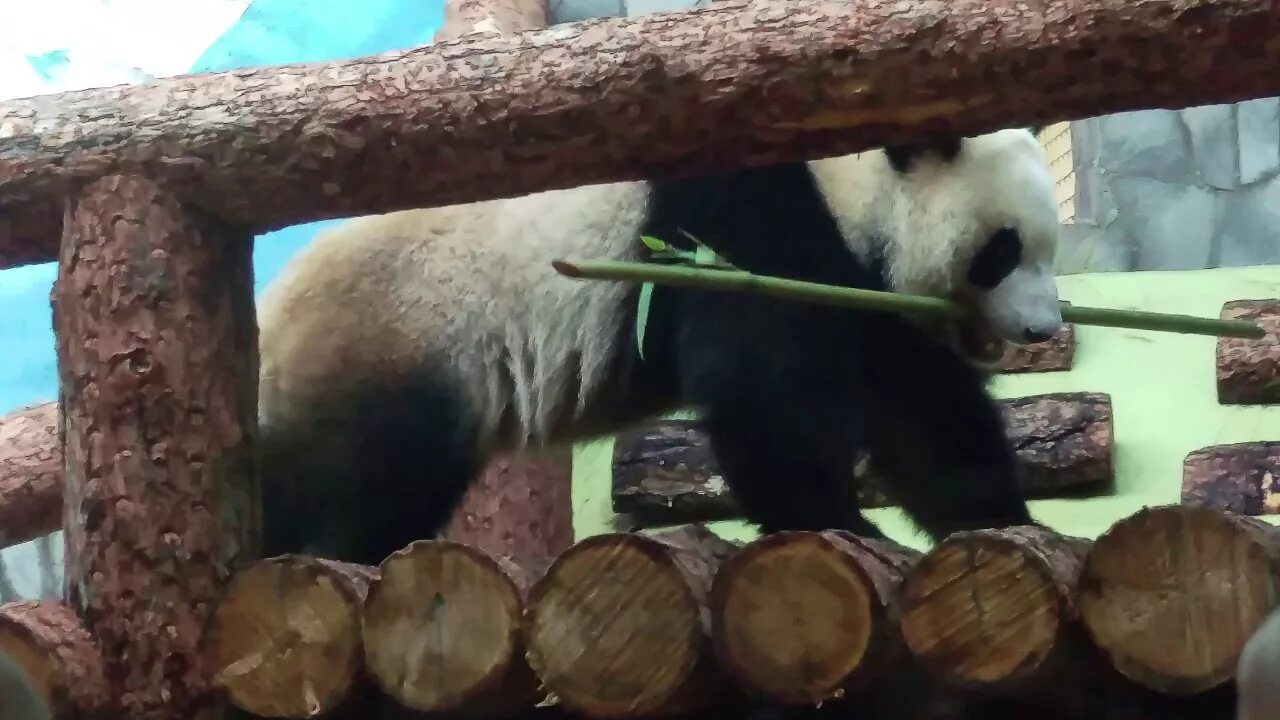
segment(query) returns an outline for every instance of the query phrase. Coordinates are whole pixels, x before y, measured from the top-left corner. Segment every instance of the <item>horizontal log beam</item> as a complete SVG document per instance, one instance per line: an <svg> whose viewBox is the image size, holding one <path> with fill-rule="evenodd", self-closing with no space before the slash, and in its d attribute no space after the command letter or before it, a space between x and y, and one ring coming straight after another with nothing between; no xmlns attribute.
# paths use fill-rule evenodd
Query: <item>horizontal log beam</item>
<svg viewBox="0 0 1280 720"><path fill-rule="evenodd" d="M725 482L702 425L698 421L669 420L644 425L619 435L614 444L612 471L612 511L627 518L623 523L642 527L739 518L741 510ZM1110 396L1104 393L1065 392L999 400L999 404L1010 441L1024 469L1024 488L1032 498L1063 496L1103 486L1114 479L1113 449L1114 429ZM883 507L891 504L873 470L860 461L854 473L860 479L859 500L863 507Z"/></svg>
<svg viewBox="0 0 1280 720"><path fill-rule="evenodd" d="M60 529L62 525L62 499L63 477L62 452L58 440L58 403L50 402L18 409L0 418L0 548L18 544L46 535Z"/></svg>
<svg viewBox="0 0 1280 720"><path fill-rule="evenodd" d="M255 233L312 220L462 202L584 184L835 154L928 135L944 128L970 135L1017 123L1046 122L1136 109L1222 103L1280 94L1280 73L1271 72L1271 60L1280 50L1280 7L1271 0L1026 0L1017 4L984 0L853 3L780 0L725 0L687 12L585 21L504 36L481 35L340 63L315 63L165 78L142 85L88 90L0 102L0 267L53 259L60 230L62 199L70 189L110 174L139 170L163 182L181 200Z"/></svg>
<svg viewBox="0 0 1280 720"><path fill-rule="evenodd" d="M697 423L665 422L620 435L616 443L613 470L613 504L615 512L630 515L642 525L666 524L734 518L740 514L736 502L721 480L717 464ZM1108 482L1113 475L1112 454L1113 430L1109 396L1096 393L1055 393L1001 401L1007 428L1028 473L1029 489L1038 496ZM0 417L0 548L50 533L61 528L62 475L61 451L56 442L56 403L46 403ZM889 502L872 487L862 498L869 507Z"/></svg>

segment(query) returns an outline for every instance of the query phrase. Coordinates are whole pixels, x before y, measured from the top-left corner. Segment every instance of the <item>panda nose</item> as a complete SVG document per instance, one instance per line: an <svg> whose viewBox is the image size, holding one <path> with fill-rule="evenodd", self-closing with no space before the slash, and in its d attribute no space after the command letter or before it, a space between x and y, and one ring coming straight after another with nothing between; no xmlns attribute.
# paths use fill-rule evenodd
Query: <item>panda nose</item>
<svg viewBox="0 0 1280 720"><path fill-rule="evenodd" d="M1029 328L1026 328L1023 333L1024 339L1031 344L1044 342L1049 340L1053 337L1053 333L1049 333Z"/></svg>

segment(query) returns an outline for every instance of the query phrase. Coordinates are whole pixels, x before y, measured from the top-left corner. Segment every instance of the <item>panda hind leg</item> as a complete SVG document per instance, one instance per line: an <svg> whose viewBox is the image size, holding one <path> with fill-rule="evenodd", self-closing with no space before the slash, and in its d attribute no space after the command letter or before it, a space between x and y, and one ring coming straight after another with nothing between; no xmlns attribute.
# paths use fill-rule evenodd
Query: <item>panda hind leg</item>
<svg viewBox="0 0 1280 720"><path fill-rule="evenodd" d="M370 379L326 401L324 407L311 408L306 422L264 429L262 458L264 551L268 556L301 551L348 562L374 565L415 540L433 538L445 527L480 468L475 452L476 425L460 393L444 382L428 377Z"/></svg>

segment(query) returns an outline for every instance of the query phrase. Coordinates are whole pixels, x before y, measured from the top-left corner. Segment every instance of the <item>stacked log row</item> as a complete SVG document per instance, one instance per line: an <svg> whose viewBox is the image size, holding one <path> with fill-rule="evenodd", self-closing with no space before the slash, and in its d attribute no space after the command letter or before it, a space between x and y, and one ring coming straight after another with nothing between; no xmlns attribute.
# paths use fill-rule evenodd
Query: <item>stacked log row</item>
<svg viewBox="0 0 1280 720"><path fill-rule="evenodd" d="M697 524L648 533L610 533L581 540L552 561L520 564L450 540L419 541L392 555L376 570L294 556L260 561L239 573L216 614L211 638L223 688L234 704L261 717L325 717L375 701L426 717L510 718L562 712L585 718L633 719L781 708L787 712L848 707L867 718L1063 717L1137 718L1229 716L1235 663L1246 640L1280 599L1280 531L1258 520L1211 509L1175 505L1142 509L1092 542L1036 526L956 533L923 554L885 540L861 538L837 531L775 533L745 544L727 542Z"/></svg>

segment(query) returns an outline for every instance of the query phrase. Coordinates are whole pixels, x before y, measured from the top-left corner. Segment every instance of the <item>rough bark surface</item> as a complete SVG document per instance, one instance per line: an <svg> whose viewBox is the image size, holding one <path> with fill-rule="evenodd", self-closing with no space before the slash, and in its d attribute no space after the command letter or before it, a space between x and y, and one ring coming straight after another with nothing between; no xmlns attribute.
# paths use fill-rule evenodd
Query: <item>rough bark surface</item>
<svg viewBox="0 0 1280 720"><path fill-rule="evenodd" d="M1236 300L1225 303L1220 314L1221 319L1236 319L1256 322L1266 331L1266 335L1260 339L1218 338L1216 345L1216 371L1218 398L1221 404L1266 404L1280 402L1280 299Z"/></svg>
<svg viewBox="0 0 1280 720"><path fill-rule="evenodd" d="M1006 342L1006 351L996 368L999 372L1011 373L1066 371L1073 367L1075 344L1074 324L1067 323L1049 340L1028 345L1016 345Z"/></svg>
<svg viewBox="0 0 1280 720"><path fill-rule="evenodd" d="M1247 442L1206 447L1189 453L1184 460L1181 499L1182 504L1212 508L1250 516L1280 514L1280 446L1280 442Z"/></svg>
<svg viewBox="0 0 1280 720"><path fill-rule="evenodd" d="M715 662L711 644L707 602L713 576L722 562L740 547L697 525L649 534L616 533L594 536L579 542L559 557L530 591L523 625L529 663L550 691L568 711L596 718L639 718L704 709L727 688Z"/></svg>
<svg viewBox="0 0 1280 720"><path fill-rule="evenodd" d="M528 590L547 566L521 566L471 547L447 541L418 541L387 558L380 567L380 577L372 582L362 613L363 639L368 670L383 691L405 706L426 713L460 712L468 717L510 717L530 710L546 697L527 662L520 623Z"/></svg>
<svg viewBox="0 0 1280 720"><path fill-rule="evenodd" d="M613 512L624 515L635 525L650 526L729 519L740 516L741 510L724 480L701 424L694 420L663 420L620 434L614 441L612 500ZM1025 470L1025 488L1031 497L1044 497L1111 482L1114 478L1113 449L1114 432L1110 397L1103 393L1049 393L999 401L1009 438ZM861 484L858 495L862 507L879 507L893 504L881 481L864 460L852 470Z"/></svg>
<svg viewBox="0 0 1280 720"><path fill-rule="evenodd" d="M443 22L433 40L438 43L473 34L489 34L508 35L531 29L544 27L547 23L547 0L451 0L445 3Z"/></svg>
<svg viewBox="0 0 1280 720"><path fill-rule="evenodd" d="M0 103L0 265L52 259L59 198L75 184L137 168L168 180L181 197L254 232L302 222L678 172L842 153L927 136L941 129L970 135L1018 123L1076 118L1136 109L1226 103L1280 94L1280 76L1267 64L1280 38L1280 10L1272 0L1089 0L1002 2L967 0L859 3L725 0L692 11L584 21L508 36L488 35L340 63L317 63L158 79L140 87L95 89Z"/></svg>
<svg viewBox="0 0 1280 720"><path fill-rule="evenodd" d="M1060 535L1045 528L1030 526L1005 529L955 533L930 551L909 572L902 585L902 632L909 649L922 663L957 686L1001 690L1044 685L1064 663L1058 659L1069 648L1079 612L1074 601L1075 582L1089 545L1088 540Z"/></svg>
<svg viewBox="0 0 1280 720"><path fill-rule="evenodd" d="M188 213L157 184L137 176L111 176L87 186L69 202L53 300L63 426L67 598L101 646L113 692L132 720L199 720L215 713L211 666L200 650L204 629L233 565L258 553L259 520L252 443L256 420L256 335L252 300L250 238L198 213Z"/></svg>
<svg viewBox="0 0 1280 720"><path fill-rule="evenodd" d="M112 717L111 696L104 673L103 658L97 646L72 610L60 604L49 602L23 601L0 605L0 652L21 668L56 720L102 720ZM19 697L0 691L0 718L27 719L18 710Z"/></svg>
<svg viewBox="0 0 1280 720"><path fill-rule="evenodd" d="M0 418L0 548L18 544L56 531L62 527L62 455L58 440L57 403L46 403L20 409Z"/></svg>
<svg viewBox="0 0 1280 720"><path fill-rule="evenodd" d="M360 629L360 608L376 571L370 567L296 555L261 560L237 572L214 612L208 642L217 684L235 706L260 716L284 718L312 718L344 707L355 692L364 665Z"/></svg>
<svg viewBox="0 0 1280 720"><path fill-rule="evenodd" d="M536 562L564 551L573 544L572 491L572 447L542 454L524 454L501 457L490 462L469 489L444 534L446 538L478 548L491 554L508 557L519 563Z"/></svg>
<svg viewBox="0 0 1280 720"><path fill-rule="evenodd" d="M1192 695L1223 686L1233 679L1241 649L1280 597L1280 530L1258 519L1205 508L1174 505L1146 508L1116 523L1096 540L1083 565L1078 585L1082 619L1094 643L1120 673L1142 686L1165 694Z"/></svg>
<svg viewBox="0 0 1280 720"><path fill-rule="evenodd" d="M905 573L919 558L921 553L886 540L865 539L841 532L779 532L757 539L725 562L714 579L710 604L715 651L722 665L751 691L776 702L814 705L866 686L870 680L881 676L901 655L902 644L895 604L897 589Z"/></svg>

